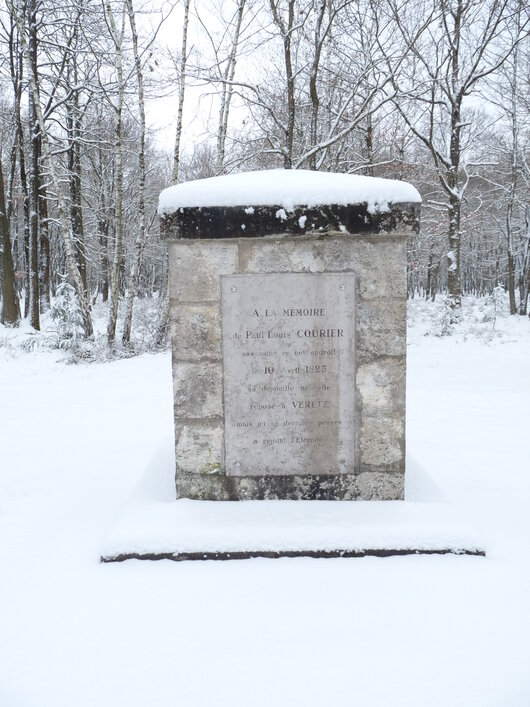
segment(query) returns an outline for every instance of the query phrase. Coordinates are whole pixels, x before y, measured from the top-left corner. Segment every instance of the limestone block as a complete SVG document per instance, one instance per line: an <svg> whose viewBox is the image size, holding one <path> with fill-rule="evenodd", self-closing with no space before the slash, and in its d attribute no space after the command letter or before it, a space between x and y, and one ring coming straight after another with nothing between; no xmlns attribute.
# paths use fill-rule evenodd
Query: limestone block
<svg viewBox="0 0 530 707"><path fill-rule="evenodd" d="M221 416L223 411L222 398L222 367L220 363L187 363L175 361L173 367L174 407L176 419L189 418L196 419L202 419Z"/></svg>
<svg viewBox="0 0 530 707"><path fill-rule="evenodd" d="M379 416L373 417L364 415L361 419L361 435L360 442L361 470L371 466L371 471L376 467L393 468L397 469L404 459L404 420L400 417Z"/></svg>
<svg viewBox="0 0 530 707"><path fill-rule="evenodd" d="M325 264L318 253L313 247L316 242L316 239L303 239L297 238L296 241L282 237L277 239L249 239L240 242L240 261L242 271L258 273L277 272L322 272L326 269Z"/></svg>
<svg viewBox="0 0 530 707"><path fill-rule="evenodd" d="M357 371L357 388L359 392L363 414L385 414L402 413L405 409L406 379L405 374L405 358L380 358L373 362L360 365Z"/></svg>
<svg viewBox="0 0 530 707"><path fill-rule="evenodd" d="M223 432L221 423L212 422L211 424L196 425L176 424L176 454L177 480L179 473L190 474L202 474L206 475L217 474L221 471L223 440Z"/></svg>
<svg viewBox="0 0 530 707"><path fill-rule="evenodd" d="M169 279L170 297L181 302L203 302L220 301L220 275L236 272L238 264L238 257L237 244L233 243L205 241L178 241L169 243Z"/></svg>
<svg viewBox="0 0 530 707"><path fill-rule="evenodd" d="M354 271L359 279L359 293L361 298L368 299L389 297L398 298L406 298L406 240L379 236L369 237L344 237L334 238L327 236L322 238L286 239L248 239L240 244L240 258L242 270L248 272L329 272Z"/></svg>
<svg viewBox="0 0 530 707"><path fill-rule="evenodd" d="M358 474L357 484L358 488L358 499L367 501L372 500L402 500L404 497L404 486L405 478L403 473L387 473L367 472Z"/></svg>
<svg viewBox="0 0 530 707"><path fill-rule="evenodd" d="M173 308L171 316L171 335L173 354L176 361L181 359L190 361L221 357L221 339L219 305L192 305L180 303Z"/></svg>
<svg viewBox="0 0 530 707"><path fill-rule="evenodd" d="M240 500L236 497L232 498L226 484L226 477L217 475L217 470L213 473L183 473L178 467L176 477L176 494L177 498L188 498L194 500L208 500L217 501Z"/></svg>
<svg viewBox="0 0 530 707"><path fill-rule="evenodd" d="M320 476L260 477L226 477L221 474L176 473L177 496L200 500L214 500L219 501L260 499L265 500L283 499L300 500L399 500L404 498L404 475L400 473L363 472L358 475L338 476Z"/></svg>
<svg viewBox="0 0 530 707"><path fill-rule="evenodd" d="M404 356L406 352L406 300L400 299L387 298L361 301L357 306L357 353L359 361L371 360L376 357L383 356Z"/></svg>
<svg viewBox="0 0 530 707"><path fill-rule="evenodd" d="M406 298L406 240L380 237L368 238L358 238L354 237L349 239L343 238L335 240L328 244L325 240L319 241L315 244L315 250L324 263L326 270L338 270L351 269L359 276L359 294L362 299L370 299L387 297Z"/></svg>

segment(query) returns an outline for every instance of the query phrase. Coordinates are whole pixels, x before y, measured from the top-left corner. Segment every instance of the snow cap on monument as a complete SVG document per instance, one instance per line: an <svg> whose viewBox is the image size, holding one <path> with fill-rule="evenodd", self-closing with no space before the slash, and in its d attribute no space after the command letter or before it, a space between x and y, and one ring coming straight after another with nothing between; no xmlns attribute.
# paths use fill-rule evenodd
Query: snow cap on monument
<svg viewBox="0 0 530 707"><path fill-rule="evenodd" d="M159 215L170 214L181 208L231 206L278 206L289 212L298 207L313 207L332 204L340 205L367 204L372 211L385 211L389 204L408 203L421 203L421 198L417 190L407 182L357 175L297 170L276 169L264 171L255 171L197 180L172 186L162 191L159 201Z"/></svg>

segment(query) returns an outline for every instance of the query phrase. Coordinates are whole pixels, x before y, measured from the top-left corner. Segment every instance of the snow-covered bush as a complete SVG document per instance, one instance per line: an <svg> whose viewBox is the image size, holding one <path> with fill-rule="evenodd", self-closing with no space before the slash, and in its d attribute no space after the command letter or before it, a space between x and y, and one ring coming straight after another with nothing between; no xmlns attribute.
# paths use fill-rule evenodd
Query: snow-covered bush
<svg viewBox="0 0 530 707"><path fill-rule="evenodd" d="M508 301L507 298L508 296L503 286L499 283L493 290L484 300L481 307L482 321L492 323L492 328L495 329L496 322L499 317L507 316L509 309Z"/></svg>
<svg viewBox="0 0 530 707"><path fill-rule="evenodd" d="M83 339L83 321L82 314L78 299L74 289L71 285L64 281L57 289L57 293L49 313L50 317L55 323L57 328L54 333L53 342L56 347L62 349L71 349L79 347Z"/></svg>
<svg viewBox="0 0 530 707"><path fill-rule="evenodd" d="M451 335L453 332L454 314L450 297L445 297L442 301L442 305L437 317L433 333L437 336L443 337Z"/></svg>
<svg viewBox="0 0 530 707"><path fill-rule="evenodd" d="M24 338L20 340L20 348L25 351L30 352L42 348L43 344L42 338L37 334Z"/></svg>

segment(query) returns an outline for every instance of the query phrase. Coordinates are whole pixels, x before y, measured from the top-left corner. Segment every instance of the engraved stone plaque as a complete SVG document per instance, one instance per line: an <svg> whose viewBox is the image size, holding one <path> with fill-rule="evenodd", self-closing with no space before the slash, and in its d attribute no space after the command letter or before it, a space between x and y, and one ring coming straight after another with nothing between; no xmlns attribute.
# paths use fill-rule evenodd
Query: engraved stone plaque
<svg viewBox="0 0 530 707"><path fill-rule="evenodd" d="M221 276L222 343L223 359L226 474L234 476L300 475L311 474L331 475L354 473L355 435L355 304L356 278L353 272L333 273L246 274Z"/></svg>

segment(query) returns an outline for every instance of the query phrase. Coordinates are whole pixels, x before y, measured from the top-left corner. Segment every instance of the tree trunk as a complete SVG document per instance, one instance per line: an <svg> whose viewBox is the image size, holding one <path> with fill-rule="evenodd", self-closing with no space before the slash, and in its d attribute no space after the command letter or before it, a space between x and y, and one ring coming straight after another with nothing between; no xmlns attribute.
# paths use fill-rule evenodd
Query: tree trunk
<svg viewBox="0 0 530 707"><path fill-rule="evenodd" d="M317 83L320 61L323 43L322 30L322 26L327 7L325 2L321 2L318 13L314 35L313 59L309 79L309 90L311 102L310 143L310 147L316 147L318 140L319 113L320 103L318 94ZM317 165L317 153L315 152L311 156L309 160L309 168L316 171Z"/></svg>
<svg viewBox="0 0 530 707"><path fill-rule="evenodd" d="M9 225L5 200L3 174L1 161L0 164L0 279L2 291L2 309L0 315L0 322L4 324L13 325L17 325L20 318L20 313L18 297L16 291L14 270L10 237Z"/></svg>
<svg viewBox="0 0 530 707"><path fill-rule="evenodd" d="M118 88L118 102L115 108L115 143L116 189L116 219L114 253L111 276L111 286L109 319L107 329L107 339L109 344L113 343L115 337L118 313L120 277L123 247L123 161L122 126L125 89L123 66L123 41L125 22L125 3L123 6L120 32L118 33L110 0L106 0L105 7L114 46Z"/></svg>
<svg viewBox="0 0 530 707"><path fill-rule="evenodd" d="M453 312L454 321L458 321L460 317L461 301L462 295L460 262L461 252L461 237L460 228L461 202L459 198L450 197L449 214L449 228L448 232L449 242L449 250L447 254L448 266L448 292L450 301L450 305Z"/></svg>
<svg viewBox="0 0 530 707"><path fill-rule="evenodd" d="M176 134L174 151L173 170L173 184L178 184L180 174L180 149L182 133L183 107L186 83L185 78L187 55L187 43L190 0L185 0L184 7L184 19L182 31L181 60L179 75L179 101L177 117ZM166 271L164 302L162 310L160 314L157 326L157 333L155 339L155 344L160 345L164 338L168 322L170 305L169 300L169 290L168 271Z"/></svg>
<svg viewBox="0 0 530 707"><path fill-rule="evenodd" d="M25 157L23 145L23 129L20 108L20 101L17 101L15 106L16 110L15 118L19 135L18 146L19 177L23 200L23 232L21 240L21 249L23 253L25 268L24 266L25 277L24 281L25 285L24 292L24 319L29 316L30 299L29 296L30 292L29 245L30 213L30 201ZM19 77L22 72L22 60L20 70ZM17 91L20 82L19 80L17 83Z"/></svg>
<svg viewBox="0 0 530 707"><path fill-rule="evenodd" d="M80 144L81 132L81 120L79 114L79 99L76 91L71 103L70 101L67 106L67 126L68 138L67 163L69 174L70 212L70 221L76 252L77 263L84 289L88 296L87 279L87 264L85 248L82 206L82 190ZM77 85L77 71L74 64L73 82Z"/></svg>
<svg viewBox="0 0 530 707"><path fill-rule="evenodd" d="M24 238L23 244L24 260L24 319L29 318L30 308L30 214L29 191L28 192L25 201L25 211L24 215L25 219Z"/></svg>
<svg viewBox="0 0 530 707"><path fill-rule="evenodd" d="M453 35L451 41L451 94L456 97L451 106L450 161L450 167L446 178L449 194L449 226L448 230L449 250L447 254L448 264L448 288L452 317L452 323L457 322L461 317L461 301L462 295L461 272L461 217L462 195L459 175L461 151L461 108L462 96L460 90L460 56L461 26L463 10L462 0L457 0L453 11L454 21Z"/></svg>
<svg viewBox="0 0 530 707"><path fill-rule="evenodd" d="M48 208L46 188L40 179L39 198L39 213L40 235L40 278L39 287L41 307L42 311L47 311L50 307L51 303L50 298L50 247L48 217Z"/></svg>
<svg viewBox="0 0 530 707"><path fill-rule="evenodd" d="M519 310L520 315L527 315L527 308L530 284L530 205L527 205L525 211L525 222L526 230L521 271L521 298Z"/></svg>
<svg viewBox="0 0 530 707"><path fill-rule="evenodd" d="M99 175L97 217L98 242L99 246L100 274L99 287L102 294L102 302L107 303L109 294L109 265L108 254L109 232L109 220L106 187L103 174L105 173L102 144L99 144L97 150L97 163L98 167L97 174Z"/></svg>
<svg viewBox="0 0 530 707"><path fill-rule="evenodd" d="M139 276L142 252L144 247L146 236L145 195L146 170L145 163L145 133L146 129L143 75L138 45L138 37L132 0L126 0L132 36L135 67L137 77L140 120L139 131L140 140L138 162L139 177L138 194L138 229L125 298L125 309L122 336L122 343L125 345L129 343L131 334L133 306L135 293Z"/></svg>
<svg viewBox="0 0 530 707"><path fill-rule="evenodd" d="M514 48L513 67L513 73L511 77L511 129L512 135L511 176L506 213L506 226L508 269L508 286L510 313L512 315L516 314L517 310L515 298L515 276L513 232L513 226L512 219L518 179L518 123L517 106L518 74L518 46ZM520 10L517 16L517 29L519 34L520 28Z"/></svg>
<svg viewBox="0 0 530 707"><path fill-rule="evenodd" d="M173 164L173 184L177 184L179 179L180 163L180 149L182 133L183 109L184 100L185 96L187 52L187 45L189 16L190 0L185 0L184 5L184 18L182 32L181 59L179 74L179 86L178 107L176 131Z"/></svg>
<svg viewBox="0 0 530 707"><path fill-rule="evenodd" d="M509 300L510 314L512 315L516 314L517 310L515 299L515 276L514 259L513 255L510 250L508 253L508 286Z"/></svg>
<svg viewBox="0 0 530 707"><path fill-rule="evenodd" d="M39 197L40 149L40 133L36 103L39 95L30 93L29 110L31 149L30 172L30 186L31 202L29 244L29 318L31 326L36 330L40 330L39 276L39 216L40 212ZM29 43L28 56L30 60L30 70L34 85L38 87L37 53L37 31L36 0L30 0L29 7Z"/></svg>
<svg viewBox="0 0 530 707"><path fill-rule="evenodd" d="M372 114L370 113L367 117L366 136L365 140L366 148L366 159L367 163L364 171L367 176L374 176L374 169L373 164L374 160L373 149L373 125Z"/></svg>
<svg viewBox="0 0 530 707"><path fill-rule="evenodd" d="M32 126L31 130L32 134L31 175L31 203L29 239L29 318L31 326L36 330L40 330L39 289L39 203L38 176L39 164L38 141L38 126L34 119L35 115L33 107L30 107L30 113Z"/></svg>
<svg viewBox="0 0 530 707"><path fill-rule="evenodd" d="M286 127L285 136L286 142L284 151L284 165L285 169L291 169L293 165L294 134L296 114L295 91L295 78L293 70L291 44L295 15L295 0L288 0L288 9L287 26L280 15L279 5L278 0L269 0L274 22L280 31L283 43L283 55L286 73L287 105Z"/></svg>
<svg viewBox="0 0 530 707"><path fill-rule="evenodd" d="M98 239L101 253L100 266L101 287L102 299L104 303L108 301L109 289L108 256L108 221L102 214L98 219Z"/></svg>
<svg viewBox="0 0 530 707"><path fill-rule="evenodd" d="M429 259L427 269L427 273L425 293L425 298L428 299L431 294L431 279L433 264L433 256L432 251L429 255Z"/></svg>
<svg viewBox="0 0 530 707"><path fill-rule="evenodd" d="M228 121L231 101L233 94L233 83L237 59L238 48L243 16L246 0L238 0L237 14L231 50L224 76L225 81L222 86L221 95L221 104L219 112L217 143L217 172L221 174L224 170L226 147L226 141L228 129Z"/></svg>

